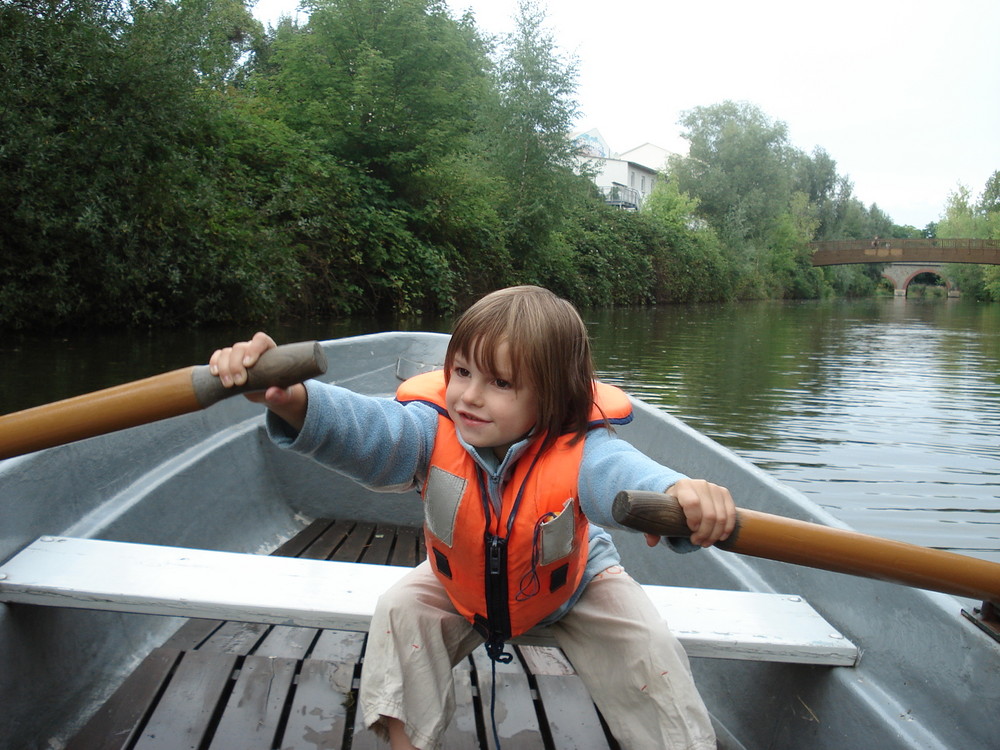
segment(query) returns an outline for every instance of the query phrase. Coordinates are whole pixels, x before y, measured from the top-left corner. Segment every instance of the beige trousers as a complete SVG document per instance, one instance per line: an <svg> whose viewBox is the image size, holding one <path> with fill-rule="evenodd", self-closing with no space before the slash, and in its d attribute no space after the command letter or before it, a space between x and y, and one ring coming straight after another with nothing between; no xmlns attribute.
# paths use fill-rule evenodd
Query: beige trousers
<svg viewBox="0 0 1000 750"><path fill-rule="evenodd" d="M557 641L583 681L623 750L716 750L716 741L708 714L693 682L687 656L640 586L618 565L594 577L573 609L552 628ZM454 608L426 560L381 596L372 620L361 681L359 701L364 723L385 738L384 716L401 720L412 743L422 750L433 750L455 711L453 667L484 641Z"/></svg>

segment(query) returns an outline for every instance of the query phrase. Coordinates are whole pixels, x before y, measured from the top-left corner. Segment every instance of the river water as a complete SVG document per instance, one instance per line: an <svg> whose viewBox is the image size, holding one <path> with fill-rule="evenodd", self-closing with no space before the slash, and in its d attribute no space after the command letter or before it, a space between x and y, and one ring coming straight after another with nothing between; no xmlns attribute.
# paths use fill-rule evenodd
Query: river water
<svg viewBox="0 0 1000 750"><path fill-rule="evenodd" d="M586 312L584 316L591 331L599 374L680 418L797 489L860 531L1000 561L1000 307L957 300L916 300L881 298L857 301L760 302ZM246 334L225 329L147 334L83 335L56 341L5 336L0 346L0 412L8 412L204 361L215 346ZM448 330L449 320L357 319L328 323L273 327L279 341L326 338L391 329Z"/></svg>

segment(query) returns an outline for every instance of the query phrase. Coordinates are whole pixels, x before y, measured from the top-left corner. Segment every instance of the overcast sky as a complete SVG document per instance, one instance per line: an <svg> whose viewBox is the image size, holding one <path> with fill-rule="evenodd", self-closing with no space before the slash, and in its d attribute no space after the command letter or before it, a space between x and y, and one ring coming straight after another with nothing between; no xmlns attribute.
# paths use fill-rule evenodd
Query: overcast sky
<svg viewBox="0 0 1000 750"><path fill-rule="evenodd" d="M665 0L540 0L560 50L579 59L580 131L596 127L616 152L650 142L675 151L683 147L677 122L683 111L732 99L754 103L769 117L786 123L791 144L807 153L820 146L837 162L838 172L852 180L855 196L867 205L875 202L897 223L921 227L941 217L949 194L964 184L978 197L991 173L1000 169L1000 0L840 0L834 4L795 0L686 0L680 2ZM518 0L447 0L456 13L470 9L484 33L500 34L511 30ZM294 12L299 0L260 0L253 13L266 24Z"/></svg>

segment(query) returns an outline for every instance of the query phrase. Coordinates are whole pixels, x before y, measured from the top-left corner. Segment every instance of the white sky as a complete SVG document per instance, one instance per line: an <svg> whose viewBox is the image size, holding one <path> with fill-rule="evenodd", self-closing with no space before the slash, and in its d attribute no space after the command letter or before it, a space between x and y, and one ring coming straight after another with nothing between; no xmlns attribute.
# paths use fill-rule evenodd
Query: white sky
<svg viewBox="0 0 1000 750"><path fill-rule="evenodd" d="M579 58L580 131L597 127L613 151L625 151L648 141L675 151L682 146L677 121L683 111L732 99L753 102L771 119L786 122L791 144L808 153L819 145L837 162L838 173L852 179L855 196L867 205L875 202L897 223L922 227L941 218L949 194L964 184L978 197L993 171L1000 170L1000 2L996 0L841 0L835 3L806 0L618 0L540 0L560 50ZM518 0L446 0L456 14L470 8L483 32L497 34L511 31ZM267 25L283 14L294 15L298 0L260 0L253 13Z"/></svg>

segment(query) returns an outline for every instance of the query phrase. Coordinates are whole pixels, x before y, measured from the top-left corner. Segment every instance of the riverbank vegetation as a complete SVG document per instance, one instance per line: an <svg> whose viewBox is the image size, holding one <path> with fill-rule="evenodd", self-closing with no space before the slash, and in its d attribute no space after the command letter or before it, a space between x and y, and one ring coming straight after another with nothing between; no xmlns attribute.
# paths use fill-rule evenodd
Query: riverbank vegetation
<svg viewBox="0 0 1000 750"><path fill-rule="evenodd" d="M573 144L566 137L577 114L575 61L557 50L539 7L525 0L512 36L492 40L467 16L456 17L441 0L314 0L307 21L264 30L240 0L1 0L0 10L0 257L0 327L20 330L107 326L170 326L374 312L448 312L488 289L512 283L541 283L585 306L873 293L879 276L872 266L813 269L804 243L814 239L921 236L916 228L896 226L876 205L864 206L822 148L807 154L790 145L786 126L748 103L725 102L691 110L682 122L690 154L673 158L644 210L630 214L605 206L587 176L578 174ZM983 277L984 291L998 280Z"/></svg>
<svg viewBox="0 0 1000 750"><path fill-rule="evenodd" d="M948 238L1000 239L1000 170L992 174L980 195L975 198L966 186L956 190L949 198L942 221L936 225L936 236ZM1000 265L949 264L943 269L947 276L957 282L964 295L983 301L1000 301Z"/></svg>

